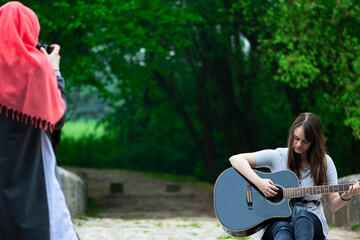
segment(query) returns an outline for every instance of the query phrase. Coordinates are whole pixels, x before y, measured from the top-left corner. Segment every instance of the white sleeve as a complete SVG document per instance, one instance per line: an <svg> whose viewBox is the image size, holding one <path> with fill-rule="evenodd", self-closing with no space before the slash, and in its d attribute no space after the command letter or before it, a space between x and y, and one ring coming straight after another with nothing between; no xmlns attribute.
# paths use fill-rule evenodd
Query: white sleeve
<svg viewBox="0 0 360 240"><path fill-rule="evenodd" d="M283 170L287 168L287 149L282 148L278 148L274 150L264 150L256 152L253 153L256 161L256 167L267 167L271 169L272 171L276 171Z"/></svg>

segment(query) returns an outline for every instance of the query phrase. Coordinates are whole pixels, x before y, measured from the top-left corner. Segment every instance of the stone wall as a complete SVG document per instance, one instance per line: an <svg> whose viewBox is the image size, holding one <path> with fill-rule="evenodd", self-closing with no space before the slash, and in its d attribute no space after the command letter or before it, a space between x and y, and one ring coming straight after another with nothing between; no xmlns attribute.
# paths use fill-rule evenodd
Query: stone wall
<svg viewBox="0 0 360 240"><path fill-rule="evenodd" d="M58 167L58 172L60 176L62 188L65 195L66 201L71 214L74 217L85 214L86 204L86 185L84 180L74 173L64 169L60 167Z"/></svg>
<svg viewBox="0 0 360 240"><path fill-rule="evenodd" d="M356 225L360 225L360 195L352 197L352 198L344 207L337 211L338 212L332 213L331 211L327 206L325 196L322 197L322 203L323 201L325 215L330 226L346 227L350 227ZM345 177L339 179L339 184L344 183L352 183L356 181L359 181L360 177L360 174L355 174L357 175L353 175Z"/></svg>

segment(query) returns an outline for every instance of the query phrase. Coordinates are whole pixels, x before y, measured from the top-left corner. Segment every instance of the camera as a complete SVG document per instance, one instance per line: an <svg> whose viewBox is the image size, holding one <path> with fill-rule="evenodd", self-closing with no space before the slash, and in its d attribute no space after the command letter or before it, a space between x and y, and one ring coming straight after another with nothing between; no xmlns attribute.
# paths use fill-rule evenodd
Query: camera
<svg viewBox="0 0 360 240"><path fill-rule="evenodd" d="M36 48L40 50L41 47L43 47L49 55L53 50L53 49L50 45L39 43L36 45Z"/></svg>

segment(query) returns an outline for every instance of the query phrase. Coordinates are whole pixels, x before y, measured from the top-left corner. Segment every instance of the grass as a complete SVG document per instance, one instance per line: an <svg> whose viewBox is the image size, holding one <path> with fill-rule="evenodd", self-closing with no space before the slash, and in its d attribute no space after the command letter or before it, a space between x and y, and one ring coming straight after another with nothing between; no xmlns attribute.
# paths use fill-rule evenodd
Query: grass
<svg viewBox="0 0 360 240"><path fill-rule="evenodd" d="M80 139L80 138L88 136L92 136L96 138L99 138L103 136L105 131L105 127L103 124L99 123L95 120L91 120L87 121L83 120L78 120L80 121L67 121L63 127L62 130L62 135L65 137L76 139Z"/></svg>
<svg viewBox="0 0 360 240"><path fill-rule="evenodd" d="M155 224L156 225L154 226L163 227L163 223L161 222L157 222L159 223Z"/></svg>
<svg viewBox="0 0 360 240"><path fill-rule="evenodd" d="M233 237L228 235L223 235L217 238L218 240L231 239L246 240L250 240L251 238L250 237L238 238Z"/></svg>
<svg viewBox="0 0 360 240"><path fill-rule="evenodd" d="M76 216L76 217L72 219L73 224L75 225L75 224L80 227L82 226L82 224L80 220L81 220L84 221L88 221L88 218L82 215L80 215ZM76 224L76 220L79 220L77 223Z"/></svg>
<svg viewBox="0 0 360 240"><path fill-rule="evenodd" d="M98 217L100 210L101 212L102 207L95 199L91 197L87 197L86 212L87 216L92 217Z"/></svg>
<svg viewBox="0 0 360 240"><path fill-rule="evenodd" d="M184 225L176 225L177 227L181 227L185 228L190 227L197 228L201 228L201 224L195 222L190 224Z"/></svg>
<svg viewBox="0 0 360 240"><path fill-rule="evenodd" d="M168 181L172 182L189 183L193 186L195 187L199 187L199 188L212 190L214 185L206 182L200 181L196 178L192 176L184 175L171 174L167 173L155 172L143 172L144 175L150 177L154 178Z"/></svg>
<svg viewBox="0 0 360 240"><path fill-rule="evenodd" d="M356 231L360 230L360 225L358 224L354 225L351 226L351 230Z"/></svg>

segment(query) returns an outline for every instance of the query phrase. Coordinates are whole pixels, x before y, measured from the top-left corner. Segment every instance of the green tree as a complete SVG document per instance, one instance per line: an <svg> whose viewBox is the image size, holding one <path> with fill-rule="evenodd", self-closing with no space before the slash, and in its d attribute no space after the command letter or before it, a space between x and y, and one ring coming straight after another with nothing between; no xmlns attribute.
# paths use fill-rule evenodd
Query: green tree
<svg viewBox="0 0 360 240"><path fill-rule="evenodd" d="M130 15L125 19L134 26L140 26L144 35L140 38L149 40L141 42L138 48L142 47L146 52L141 65L133 52L131 56L135 64L127 66L130 71L136 82L122 81L119 88L123 90L129 87L132 98L135 92L149 104L155 98L150 92L155 91L162 96L164 101L171 101L169 107L173 106L183 122L202 157L206 173L213 177L218 176L220 159L228 158L230 153L235 153L243 150L256 150L262 140L256 114L262 115L264 103L271 104L274 109L283 109L286 104L281 93L271 99L282 99L281 103L276 106L262 98L264 94L271 94L271 90L264 92L257 84L267 86L271 83L263 81L266 78L271 79L263 65L258 60L256 49L245 50L244 44L245 40L242 33L245 27L239 24L234 24L229 16L233 16L232 5L226 2L217 1L205 4L204 1L167 1L165 5L163 1L147 3L133 1L134 5ZM124 74L124 69L122 69L116 75ZM273 86L273 92L279 89ZM157 107L151 104L153 109ZM135 124L139 126L145 124Z"/></svg>
<svg viewBox="0 0 360 240"><path fill-rule="evenodd" d="M355 1L338 2L316 1L274 1L246 0L228 1L182 0L126 1L104 0L70 0L40 1L29 0L22 2L32 8L38 15L41 25L40 40L46 43L55 42L61 44L62 70L67 80L67 87L86 85L96 86L105 98L112 102L115 112L107 117L108 127L103 154L96 154L96 159L100 159L102 155L111 166L190 173L214 178L228 163L227 159L231 154L286 145L287 130L296 115L304 111L313 111L321 115L328 138L329 149L336 152L337 160L341 155L348 160L339 160L349 164L343 173L360 168L354 159L358 155L359 119L358 82L359 56L358 37L360 32L357 27L359 7ZM97 142L84 144L94 146L101 143Z"/></svg>
<svg viewBox="0 0 360 240"><path fill-rule="evenodd" d="M68 86L91 84L98 87L105 97L111 98L118 111L111 118L111 136L120 144L119 158L126 158L135 165L141 166L148 157L153 161L164 162L173 155L179 155L173 165L178 166L182 158L196 156L195 165L205 169L205 173L213 177L226 165L229 154L249 150L254 150L269 137L261 131L259 126L268 127L271 123L286 118L277 116L269 111L271 104L274 109L284 109L286 102L278 87L272 83L270 74L258 60L255 34L247 36L252 44L250 49L245 48L245 33L256 24L242 24L232 21L238 12L234 11L230 1L163 1L159 0L147 2L134 0L130 1L99 0L87 1L62 0L43 3L38 1L22 1L37 13L41 24L40 39L46 43L56 42L62 46L62 69L67 77ZM275 118L257 120L265 112ZM166 141L177 143L183 148L179 149ZM180 154L187 143L187 154ZM154 148L164 156L150 151ZM252 20L244 19L241 21L247 23ZM278 103L273 105L269 99ZM188 159L186 166L192 164Z"/></svg>
<svg viewBox="0 0 360 240"><path fill-rule="evenodd" d="M359 117L360 102L358 96L360 84L359 73L360 48L359 43L359 28L358 28L360 8L358 1L281 1L275 1L272 8L267 11L264 20L266 28L270 30L270 35L261 36L259 48L263 54L265 60L273 70L275 79L283 84L294 115L304 111L313 111L319 114L324 124L330 145L334 150L339 160L348 167L345 171L360 169L359 165L356 160L359 153L360 126Z"/></svg>

